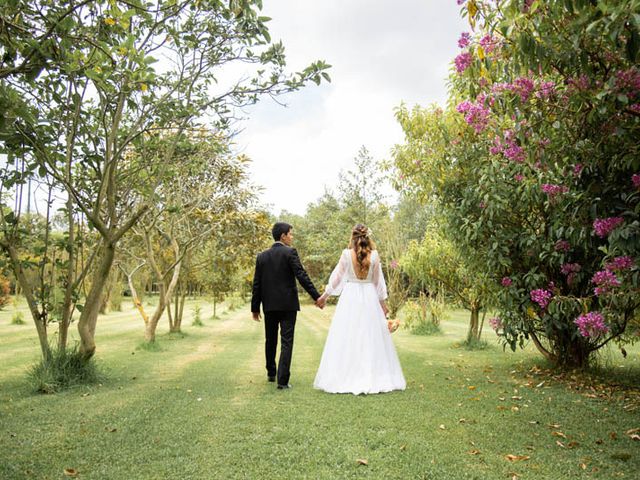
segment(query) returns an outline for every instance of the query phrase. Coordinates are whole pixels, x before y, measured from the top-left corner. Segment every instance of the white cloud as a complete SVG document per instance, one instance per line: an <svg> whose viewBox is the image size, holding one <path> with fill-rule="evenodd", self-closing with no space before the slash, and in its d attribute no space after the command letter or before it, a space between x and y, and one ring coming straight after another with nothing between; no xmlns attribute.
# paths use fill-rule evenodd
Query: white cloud
<svg viewBox="0 0 640 480"><path fill-rule="evenodd" d="M365 145L376 159L388 158L392 146L402 141L402 133L394 118L393 109L403 101L410 105L444 101L446 96L445 79L450 61L457 52L456 40L466 27L453 0L397 0L393 1L337 0L314 1L275 0L265 3L264 14L271 16L270 31L274 39L283 39L290 69L300 69L316 59L323 59L333 66L330 72L333 83L310 87L286 97L287 109L268 99L248 110L249 117L237 139L239 148L254 160L252 170L254 182L266 188L262 199L277 213L284 209L302 214L308 203L316 200L327 186L335 186L340 170L349 168L361 145Z"/></svg>

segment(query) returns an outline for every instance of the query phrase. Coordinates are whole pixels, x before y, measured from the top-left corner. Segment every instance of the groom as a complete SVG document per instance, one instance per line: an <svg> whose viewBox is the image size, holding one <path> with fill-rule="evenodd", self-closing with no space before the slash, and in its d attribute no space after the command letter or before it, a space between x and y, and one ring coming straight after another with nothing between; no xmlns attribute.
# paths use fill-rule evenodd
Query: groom
<svg viewBox="0 0 640 480"><path fill-rule="evenodd" d="M253 284L251 308L254 321L260 322L260 304L262 303L265 319L265 344L266 366L269 382L275 382L277 372L278 389L290 389L289 381L296 317L300 307L296 285L296 278L321 309L324 305L317 302L320 296L303 267L296 250L291 247L293 240L292 225L278 221L272 228L272 235L275 241L271 248L257 255ZM277 371L275 360L278 338L278 328L280 328L281 350Z"/></svg>

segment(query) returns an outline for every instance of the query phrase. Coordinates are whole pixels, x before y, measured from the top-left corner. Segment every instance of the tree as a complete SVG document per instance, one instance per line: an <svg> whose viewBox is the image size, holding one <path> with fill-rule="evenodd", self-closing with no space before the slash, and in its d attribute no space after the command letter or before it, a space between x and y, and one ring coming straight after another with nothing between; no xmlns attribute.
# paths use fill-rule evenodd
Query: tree
<svg viewBox="0 0 640 480"><path fill-rule="evenodd" d="M480 319L480 312L487 308L489 293L486 288L486 279L469 268L464 258L449 239L433 224L427 230L421 242L412 241L400 262L400 266L409 276L413 282L418 282L423 290L427 290L430 296L444 293L447 297L470 311L470 320L466 343L471 344L480 339L482 329Z"/></svg>
<svg viewBox="0 0 640 480"><path fill-rule="evenodd" d="M476 32L460 37L461 51L450 78L450 101L445 111L435 108L399 109L397 116L406 134L406 143L397 150L396 163L406 182L423 197L435 195L451 227L452 238L465 256L492 278L499 290L500 316L494 323L500 336L513 350L530 338L545 357L563 367L586 366L592 353L611 341L625 342L638 330L639 278L636 261L640 249L638 209L639 191L640 72L637 68L640 6L635 1L499 1L492 5L471 0L462 8Z"/></svg>
<svg viewBox="0 0 640 480"><path fill-rule="evenodd" d="M327 65L320 61L291 76L286 74L284 51L281 43L272 43L265 23L267 19L259 15L260 0L231 1L228 5L212 0L187 0L172 2L155 2L96 0L69 6L45 0L20 0L4 4L0 11L4 28L0 37L3 58L0 73L0 89L4 103L0 120L0 137L4 143L3 152L25 159L27 175L35 171L67 193L69 255L73 257L75 215L81 212L91 229L101 237L94 250L95 264L84 305L78 305L76 290L70 287L65 295L69 304L82 309L78 323L81 353L86 359L94 355L98 311L119 241L153 205L134 196L132 184L142 180L138 175L140 165L127 159L134 145L140 150L149 133L164 130L181 132L192 128L207 114L218 129L228 129L236 107L256 102L262 95L276 95L296 90L310 81L328 80ZM237 81L222 85L216 81L229 66L238 63L256 66L254 70ZM15 237L1 243L26 294L29 281L11 248L19 239ZM44 316L31 296L26 296L37 327ZM6 175L2 184L8 191L24 178ZM169 148L154 168L162 170L174 155ZM78 272L70 271L67 284L76 287ZM156 71L152 65L161 57L164 61ZM4 222L11 225L13 217L7 215Z"/></svg>
<svg viewBox="0 0 640 480"><path fill-rule="evenodd" d="M341 172L339 177L338 190L340 194L340 200L344 208L342 213L346 222L352 226L358 223L373 227L378 219L378 208L383 202L384 197L381 190L384 180L380 172L380 166L370 155L366 147L362 146L354 160L354 169L346 172Z"/></svg>

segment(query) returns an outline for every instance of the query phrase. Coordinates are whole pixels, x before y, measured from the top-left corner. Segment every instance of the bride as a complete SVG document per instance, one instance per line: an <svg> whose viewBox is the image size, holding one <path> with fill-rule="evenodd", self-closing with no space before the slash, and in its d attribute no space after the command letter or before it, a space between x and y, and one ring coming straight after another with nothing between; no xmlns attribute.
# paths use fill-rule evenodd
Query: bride
<svg viewBox="0 0 640 480"><path fill-rule="evenodd" d="M387 308L386 304L387 290L378 253L366 226L359 224L353 228L349 248L344 250L337 265L331 275L326 290L318 301L322 306L330 294L340 296L328 334L317 374L314 383L315 388L332 393L370 394L405 389L406 384L386 320Z"/></svg>

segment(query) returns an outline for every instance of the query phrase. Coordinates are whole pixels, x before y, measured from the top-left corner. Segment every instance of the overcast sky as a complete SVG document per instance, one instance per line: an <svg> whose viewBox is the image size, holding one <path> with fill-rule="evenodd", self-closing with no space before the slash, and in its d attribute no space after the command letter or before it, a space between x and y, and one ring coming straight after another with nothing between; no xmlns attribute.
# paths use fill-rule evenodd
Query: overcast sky
<svg viewBox="0 0 640 480"><path fill-rule="evenodd" d="M263 14L273 19L269 23L272 39L283 41L290 70L299 70L320 58L331 64L331 84L313 85L286 97L287 108L267 98L247 111L249 117L243 124L243 130L237 138L237 148L253 159L252 180L264 188L262 200L275 215L283 210L303 214L307 205L320 197L326 186L333 189L340 171L350 169L360 147L365 145L376 160L389 158L392 146L403 141L403 135L394 117L394 109L403 102L410 106L444 102L446 97L445 82L450 63L458 51L457 38L469 26L459 17L459 8L454 0L265 0Z"/></svg>

